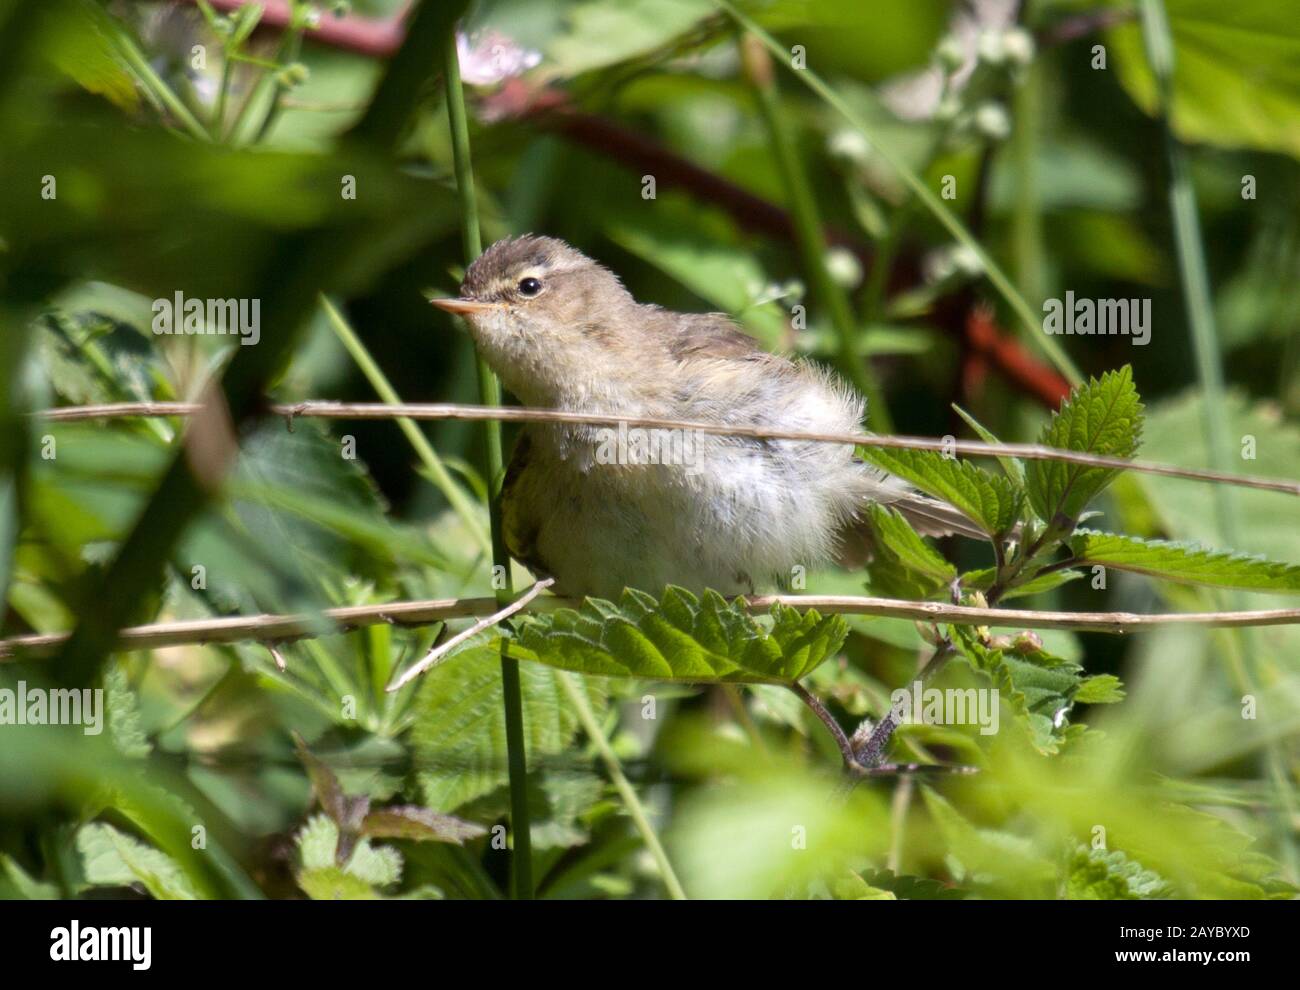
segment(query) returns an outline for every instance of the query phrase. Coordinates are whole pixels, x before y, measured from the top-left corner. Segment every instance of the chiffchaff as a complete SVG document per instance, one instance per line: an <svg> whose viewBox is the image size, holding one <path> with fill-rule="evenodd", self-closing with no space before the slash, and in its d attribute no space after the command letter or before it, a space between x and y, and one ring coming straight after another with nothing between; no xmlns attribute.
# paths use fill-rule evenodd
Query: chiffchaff
<svg viewBox="0 0 1300 990"><path fill-rule="evenodd" d="M730 595L754 592L760 585L788 586L790 578L831 560L869 501L893 504L925 532L980 532L955 509L912 492L904 483L858 460L848 445L554 423L528 423L514 451L503 486L503 530L510 553L537 574L555 577L557 593L615 598L628 586L658 594L667 583ZM724 315L679 313L637 302L612 272L558 239L530 235L496 242L467 269L459 299L436 299L433 304L464 317L481 353L508 389L526 405L578 412L835 434L859 431L865 402L819 366L766 353Z"/></svg>

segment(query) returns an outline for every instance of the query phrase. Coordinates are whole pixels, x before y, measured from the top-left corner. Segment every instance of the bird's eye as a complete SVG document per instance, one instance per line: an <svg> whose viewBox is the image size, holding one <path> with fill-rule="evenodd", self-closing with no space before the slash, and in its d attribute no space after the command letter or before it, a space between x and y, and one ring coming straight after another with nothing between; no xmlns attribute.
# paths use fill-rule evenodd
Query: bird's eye
<svg viewBox="0 0 1300 990"><path fill-rule="evenodd" d="M528 277L521 280L518 284L518 289L521 295L528 297L532 297L538 295L542 289L542 283L536 278Z"/></svg>

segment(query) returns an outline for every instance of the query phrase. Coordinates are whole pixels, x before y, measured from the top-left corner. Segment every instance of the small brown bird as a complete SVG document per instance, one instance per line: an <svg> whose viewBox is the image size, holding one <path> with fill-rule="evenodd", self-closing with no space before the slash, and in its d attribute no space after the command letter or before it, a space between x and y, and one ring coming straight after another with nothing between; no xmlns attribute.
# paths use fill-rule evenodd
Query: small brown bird
<svg viewBox="0 0 1300 990"><path fill-rule="evenodd" d="M759 586L787 586L792 576L833 559L845 531L856 523L868 500L892 504L926 532L980 532L956 510L910 491L904 483L858 461L849 445L566 424L531 423L525 426L507 470L503 492L504 533L510 553L537 574L555 577L557 594L617 598L625 586L659 594L667 583L730 595L754 592ZM860 431L865 401L819 366L766 353L723 314L682 314L636 301L612 272L558 239L530 235L496 242L468 268L459 299L436 299L433 304L464 317L484 358L523 404L569 411L839 434Z"/></svg>

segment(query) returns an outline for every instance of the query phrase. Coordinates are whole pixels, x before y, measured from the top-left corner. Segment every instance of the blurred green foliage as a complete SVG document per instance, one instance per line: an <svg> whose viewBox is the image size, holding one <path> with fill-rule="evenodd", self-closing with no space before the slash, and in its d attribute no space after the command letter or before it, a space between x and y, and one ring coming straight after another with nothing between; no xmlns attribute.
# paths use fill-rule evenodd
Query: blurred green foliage
<svg viewBox="0 0 1300 990"><path fill-rule="evenodd" d="M428 13L392 62L300 29L241 22L193 3L0 0L0 586L4 636L87 628L83 659L3 661L0 687L102 687L106 729L0 724L0 897L498 897L509 888L505 732L495 651L478 640L395 694L385 686L447 631L387 624L277 644L198 644L108 653L99 647L118 625L492 594L490 560L446 493L482 504L480 433L454 421L422 428L450 476L437 476L394 423L265 419L262 398L373 401L373 384L320 304L328 293L397 393L409 401L475 401L471 345L423 299L455 290L463 265L437 40L452 12ZM691 897L1285 897L1299 879L1295 793L1300 756L1300 631L1288 625L1242 633L1171 628L1129 637L1054 632L1012 644L964 631L939 687L1003 689L1002 726L904 725L894 748L907 761L978 766L979 774L879 778L837 798L839 754L827 729L783 687L716 684L727 664L798 673L843 726L887 712L892 689L910 683L935 631L898 619L745 618L722 603L650 594L527 623L520 637L538 894L557 897L663 897L665 879L556 666L617 675L579 678L589 707ZM959 194L946 204L1013 280L1033 311L1061 295L1152 300L1151 344L1120 336L1058 338L1083 373L1142 392L1142 456L1197 467L1208 463L1167 200L1169 183L1141 31L1125 3L1034 0L1013 14L957 24L948 0L751 0L739 6L826 81L869 126L860 134L783 65L777 105L831 236L826 264L851 301L857 358L869 360L899 432L1053 442L1128 455L1136 443L1137 392L1091 393L1053 420L1062 384L998 294L881 157L886 148L936 190L951 175ZM738 58L736 27L711 0L480 0L461 24L484 239L532 230L564 237L615 269L640 300L729 313L766 347L833 363L842 343L793 243L783 176ZM1230 397L1218 415L1251 474L1300 478L1300 24L1283 3L1165 0L1176 50L1174 131L1189 147ZM1101 511L1088 526L1141 539L1222 544L1210 487L1177 479L968 464L877 452L879 461L935 494L968 499L972 516L1000 535L1027 510ZM1113 546L1103 582L1087 565L1005 590L1026 607L1139 612L1226 608L1220 592L1176 582L1185 553L1152 543ZM807 592L944 598L958 573L970 595L989 590L1000 566L982 545L924 542L895 516L876 513L883 551L872 565L807 575ZM239 459L217 492L190 478L178 418L51 424L28 414L51 406L193 398L215 377L228 389ZM153 302L181 291L189 298L262 298L263 344L151 332ZM1300 506L1274 493L1233 491L1240 552L1300 562ZM1130 411L1115 436L1088 434L1088 403L1108 398ZM1247 563L1210 560L1218 585L1282 587ZM987 305L1011 362L976 346L967 317ZM368 833L343 812L362 807L407 817ZM357 0L349 18L390 16L399 3ZM1252 594L1251 608L1295 603Z"/></svg>

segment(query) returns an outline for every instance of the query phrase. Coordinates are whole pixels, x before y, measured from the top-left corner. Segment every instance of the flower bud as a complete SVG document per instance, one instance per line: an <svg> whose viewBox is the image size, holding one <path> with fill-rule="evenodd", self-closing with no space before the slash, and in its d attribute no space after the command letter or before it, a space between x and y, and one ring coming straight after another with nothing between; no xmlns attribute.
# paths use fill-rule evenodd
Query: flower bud
<svg viewBox="0 0 1300 990"><path fill-rule="evenodd" d="M1036 46L1033 36L1023 28L1017 26L1009 29L1002 35L1002 47L1008 61L1015 65L1024 66L1032 62L1036 52Z"/></svg>
<svg viewBox="0 0 1300 990"><path fill-rule="evenodd" d="M1011 120L1005 108L1000 104L993 102L988 102L979 106L974 113L973 124L977 132L991 140L998 141L1005 140L1011 132Z"/></svg>
<svg viewBox="0 0 1300 990"><path fill-rule="evenodd" d="M826 254L826 267L832 279L841 286L847 288L855 288L861 281L863 272L859 261L853 253L842 247L833 247Z"/></svg>
<svg viewBox="0 0 1300 990"><path fill-rule="evenodd" d="M943 68L950 72L957 70L965 64L968 56L966 47L959 37L949 34L941 40L935 53L937 59Z"/></svg>
<svg viewBox="0 0 1300 990"><path fill-rule="evenodd" d="M977 44L977 52L980 60L992 65L1002 65L1006 60L1007 56L1004 45L1004 36L1000 33L993 31L985 30L980 33Z"/></svg>

